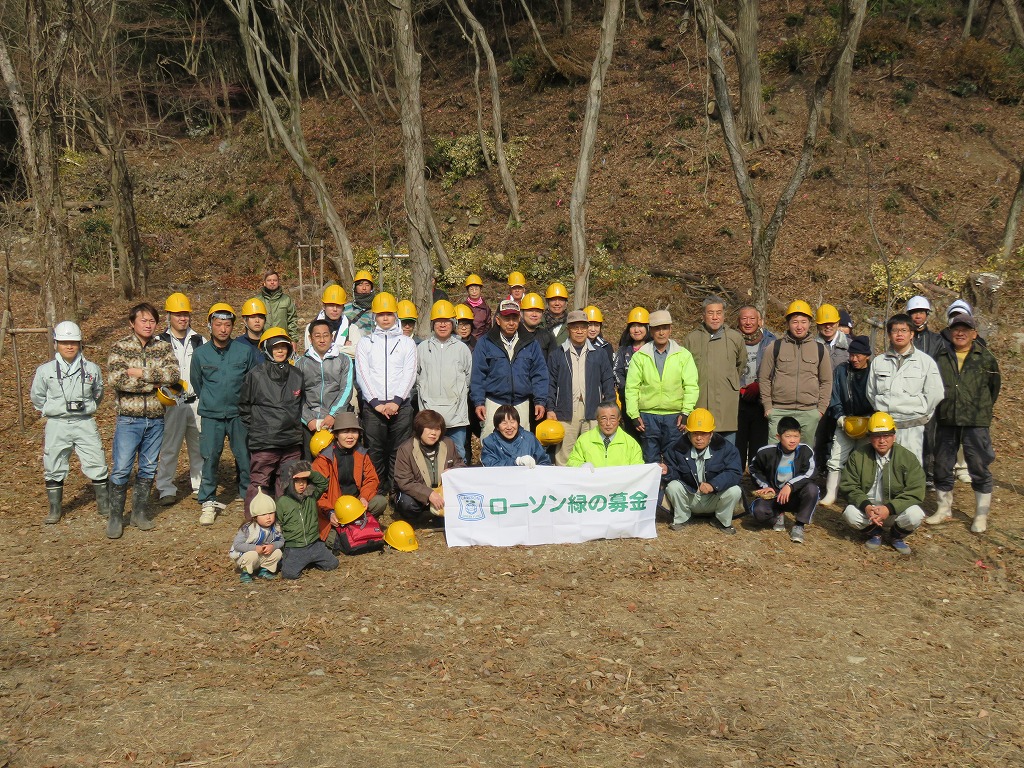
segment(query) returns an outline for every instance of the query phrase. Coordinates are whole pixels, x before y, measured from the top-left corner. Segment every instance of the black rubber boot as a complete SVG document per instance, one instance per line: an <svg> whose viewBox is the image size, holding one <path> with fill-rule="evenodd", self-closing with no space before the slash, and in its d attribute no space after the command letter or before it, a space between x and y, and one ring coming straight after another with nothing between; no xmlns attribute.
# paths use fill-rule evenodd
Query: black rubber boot
<svg viewBox="0 0 1024 768"><path fill-rule="evenodd" d="M106 533L107 537L111 539L117 539L122 536L124 523L123 518L126 501L127 491L127 485L121 486L111 483L109 484L109 506L108 523Z"/></svg>
<svg viewBox="0 0 1024 768"><path fill-rule="evenodd" d="M102 517L109 518L110 506L110 497L108 481L104 480L101 481L93 481L92 485L96 500L98 514Z"/></svg>
<svg viewBox="0 0 1024 768"><path fill-rule="evenodd" d="M131 524L143 531L148 531L154 529L154 524L148 514L151 489L154 482L152 478L145 479L137 478L135 483L132 503Z"/></svg>
<svg viewBox="0 0 1024 768"><path fill-rule="evenodd" d="M63 484L47 484L46 488L49 504L49 513L45 520L45 524L55 524L59 522L63 514L62 508Z"/></svg>

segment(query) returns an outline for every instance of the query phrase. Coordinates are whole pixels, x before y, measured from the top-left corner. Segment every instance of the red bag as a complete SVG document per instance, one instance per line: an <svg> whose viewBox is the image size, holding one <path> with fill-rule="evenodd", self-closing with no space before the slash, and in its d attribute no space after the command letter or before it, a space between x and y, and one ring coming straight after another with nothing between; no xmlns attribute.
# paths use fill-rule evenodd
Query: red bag
<svg viewBox="0 0 1024 768"><path fill-rule="evenodd" d="M384 547L384 536L379 523L375 516L368 512L364 516L355 522L333 528L334 542L332 549L335 554L357 555L369 552L381 551Z"/></svg>

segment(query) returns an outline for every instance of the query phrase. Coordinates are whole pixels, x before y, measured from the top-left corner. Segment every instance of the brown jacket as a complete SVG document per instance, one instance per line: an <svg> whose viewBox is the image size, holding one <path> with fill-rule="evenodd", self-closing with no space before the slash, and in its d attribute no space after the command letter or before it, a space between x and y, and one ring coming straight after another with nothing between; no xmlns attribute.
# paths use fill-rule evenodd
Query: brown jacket
<svg viewBox="0 0 1024 768"><path fill-rule="evenodd" d="M793 410L817 410L823 414L830 404L833 378L831 361L829 355L822 345L809 335L799 342L787 332L780 340L772 343L764 351L758 378L762 405L765 411L774 409ZM777 364L775 351L778 347Z"/></svg>
<svg viewBox="0 0 1024 768"><path fill-rule="evenodd" d="M118 416L154 418L164 418L164 407L156 397L156 391L159 387L177 382L180 377L180 366L170 343L154 336L144 348L138 337L133 333L113 344L108 357L108 385L116 391L115 410ZM142 378L129 377L125 371L132 367L144 370Z"/></svg>
<svg viewBox="0 0 1024 768"><path fill-rule="evenodd" d="M394 476L394 482L396 489L410 496L422 504L428 504L430 494L435 488L430 484L431 480L427 463L417 438L413 436L399 447L396 453ZM439 447L438 458L438 485L440 485L440 475L446 470L465 466L452 440L447 437L442 437Z"/></svg>

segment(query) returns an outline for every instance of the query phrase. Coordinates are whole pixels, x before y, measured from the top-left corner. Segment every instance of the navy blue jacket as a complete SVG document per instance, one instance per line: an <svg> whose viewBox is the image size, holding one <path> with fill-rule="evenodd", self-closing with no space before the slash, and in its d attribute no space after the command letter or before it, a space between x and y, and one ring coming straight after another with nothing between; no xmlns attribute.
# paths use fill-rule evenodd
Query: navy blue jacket
<svg viewBox="0 0 1024 768"><path fill-rule="evenodd" d="M485 398L501 404L517 405L532 397L535 404L544 404L548 396L549 380L547 365L532 333L522 328L518 330L518 338L511 361L500 338L501 330L495 325L483 336L479 338L473 353L473 366L470 384L470 401L474 407L485 405Z"/></svg>
<svg viewBox="0 0 1024 768"><path fill-rule="evenodd" d="M584 419L589 420L595 419L598 405L605 400L615 401L614 376L607 352L586 341L588 350L584 365L585 374L584 391ZM573 387L570 357L571 341L566 341L564 344L554 349L548 358L549 386L546 404L547 410L553 410L563 422L571 420L573 410L572 395Z"/></svg>
<svg viewBox="0 0 1024 768"><path fill-rule="evenodd" d="M860 371L854 370L848 361L836 367L833 372L833 389L829 407L826 415L834 420L846 416L869 416L874 413L874 409L867 397L866 390L870 367Z"/></svg>
<svg viewBox="0 0 1024 768"><path fill-rule="evenodd" d="M715 493L719 493L741 483L743 469L739 453L736 447L718 434L713 434L709 446L712 455L705 464L705 481L713 487ZM692 447L688 434L684 433L665 454L668 471L665 479L667 483L677 479L692 493L697 491L698 485L696 461L690 456Z"/></svg>
<svg viewBox="0 0 1024 768"><path fill-rule="evenodd" d="M550 465L551 461L549 455L533 434L520 427L517 435L510 440L506 439L496 430L483 440L481 447L481 464L486 467L508 467L515 466L515 460L519 457L527 455L532 456L538 465Z"/></svg>

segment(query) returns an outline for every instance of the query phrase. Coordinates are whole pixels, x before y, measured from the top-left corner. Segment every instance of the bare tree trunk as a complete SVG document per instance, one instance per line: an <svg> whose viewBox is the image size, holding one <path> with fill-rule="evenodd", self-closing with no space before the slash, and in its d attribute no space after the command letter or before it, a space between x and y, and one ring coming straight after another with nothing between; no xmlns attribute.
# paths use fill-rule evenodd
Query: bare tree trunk
<svg viewBox="0 0 1024 768"><path fill-rule="evenodd" d="M26 95L9 51L6 31L0 34L0 68L18 128L26 184L32 200L33 224L32 249L43 268L43 305L47 322L52 324L65 319L78 320L76 284L68 247L68 234L58 167L58 147L55 118L58 108L61 75L68 53L72 15L67 5L56 7L56 18L51 19L45 0L26 0L24 33L27 37L28 62L21 69L29 74L31 89L30 100Z"/></svg>
<svg viewBox="0 0 1024 768"><path fill-rule="evenodd" d="M621 7L621 0L606 0L598 49L593 63L582 131L581 146L577 170L570 201L570 219L574 269L574 306L580 309L589 303L590 258L586 248L586 233L585 226L586 202L595 142L602 101L604 79L613 54Z"/></svg>
<svg viewBox="0 0 1024 768"><path fill-rule="evenodd" d="M1016 4L1016 0L1003 0L1003 4L1011 26L1016 44L1019 48L1024 48L1024 28L1017 10Z"/></svg>
<svg viewBox="0 0 1024 768"><path fill-rule="evenodd" d="M122 143L123 137L114 144L109 160L111 187L114 201L113 210L112 235L118 256L118 268L120 275L122 296L127 299L146 295L148 291L148 269L144 256L135 213L133 187Z"/></svg>
<svg viewBox="0 0 1024 768"><path fill-rule="evenodd" d="M521 223L517 191L507 161L504 144L498 74L494 56L482 26L470 10L465 0L457 0L459 7L473 31L476 38L483 50L487 61L491 91L493 132L495 145L495 153L499 170L499 174L511 208L510 224L517 226ZM481 146L482 150L486 157L487 151L486 146Z"/></svg>
<svg viewBox="0 0 1024 768"><path fill-rule="evenodd" d="M572 0L561 0L562 17L561 22L561 27L563 35L567 35L571 32L573 20L572 13L573 13Z"/></svg>
<svg viewBox="0 0 1024 768"><path fill-rule="evenodd" d="M1013 248L1022 207L1024 207L1024 161L1020 167L1018 184L1009 210L1004 232L999 262L999 267L1002 271L1009 262L1013 252Z"/></svg>
<svg viewBox="0 0 1024 768"><path fill-rule="evenodd" d="M763 314L766 310L769 297L772 255L777 236L789 207L810 166L816 141L824 97L849 38L849 23L840 30L836 43L827 55L809 96L808 117L800 156L789 181L779 198L770 219L765 223L762 208L747 169L746 162L731 106L715 11L712 0L696 0L697 18L705 38L709 62L709 70L721 113L720 125L746 215L751 228L751 266L753 281L753 303ZM867 0L853 0L858 13Z"/></svg>
<svg viewBox="0 0 1024 768"><path fill-rule="evenodd" d="M741 140L756 149L762 146L767 138L766 134L760 65L758 54L759 0L739 0L736 36L737 63L740 81L740 105L739 126Z"/></svg>
<svg viewBox="0 0 1024 768"><path fill-rule="evenodd" d="M336 252L333 258L336 270L344 284L351 284L354 276L354 255L345 226L334 205L330 192L322 175L309 155L301 123L301 83L299 75L299 46L298 33L284 16L277 15L280 36L287 45L287 61L270 50L259 18L250 0L225 0L226 5L238 21L241 41L245 54L248 72L256 88L262 114L268 129L283 146L310 186L325 221L335 240ZM281 93L287 100L288 114L283 117L272 95Z"/></svg>
<svg viewBox="0 0 1024 768"><path fill-rule="evenodd" d="M393 56L395 64L395 76L401 111L401 122L405 163L405 204L407 213L410 262L412 285L412 299L421 316L429 317L432 300L432 285L433 269L428 245L430 221L432 217L427 194L424 166L422 109L420 97L420 56L415 47L411 0L390 0L394 30ZM421 336L428 335L429 323L422 323L418 331Z"/></svg>
<svg viewBox="0 0 1024 768"><path fill-rule="evenodd" d="M862 5L857 8L849 27L849 41L843 52L836 70L835 81L833 86L830 128L832 134L841 140L846 140L849 135L851 127L850 122L849 95L853 65L858 41L866 13L866 5Z"/></svg>
<svg viewBox="0 0 1024 768"><path fill-rule="evenodd" d="M561 71L560 67L554 60L545 44L526 1L527 0L520 0L520 5L524 12L533 33L534 38L542 52L555 71Z"/></svg>
<svg viewBox="0 0 1024 768"><path fill-rule="evenodd" d="M965 22L961 37L962 42L968 40L971 35L971 31L973 22L973 18L977 7L977 0L968 0Z"/></svg>

